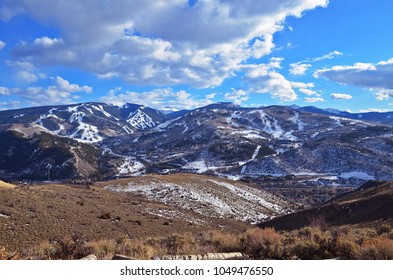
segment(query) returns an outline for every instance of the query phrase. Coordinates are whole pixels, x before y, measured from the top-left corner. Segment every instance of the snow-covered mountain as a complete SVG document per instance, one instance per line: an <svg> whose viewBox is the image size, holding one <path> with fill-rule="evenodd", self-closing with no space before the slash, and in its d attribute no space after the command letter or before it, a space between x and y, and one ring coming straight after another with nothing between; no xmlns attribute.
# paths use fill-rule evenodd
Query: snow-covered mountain
<svg viewBox="0 0 393 280"><path fill-rule="evenodd" d="M0 125L10 125L12 130L17 130L24 133L20 125L29 127L29 129L41 130L51 134L74 139L80 142L89 143L97 143L108 137L120 136L134 133L134 131L144 130L155 126L165 119L165 115L158 111L147 107L134 104L126 104L120 107L103 103L83 103L81 104L46 107L40 107L0 112Z"/></svg>
<svg viewBox="0 0 393 280"><path fill-rule="evenodd" d="M309 184L359 184L370 179L392 179L393 145L393 128L387 125L322 114L312 113L281 106L276 106L254 109L236 107L229 105L222 104L197 109L175 118L168 120L149 130L132 134L120 139L109 139L102 144L114 153L127 156L146 165L146 172L186 172L207 173L236 178L268 176L281 177L291 175L306 177Z"/></svg>
<svg viewBox="0 0 393 280"><path fill-rule="evenodd" d="M295 176L312 185L358 184L370 179L393 179L393 128L387 121L391 113L386 113L380 123L368 121L373 115L360 115L319 109L314 107L274 106L259 108L243 108L230 103L218 103L188 111L182 111L165 114L157 110L134 104L127 104L121 107L102 103L84 103L74 105L30 108L0 112L0 136L3 140L0 150L0 175L6 178L46 178L49 169L62 169L62 159L70 165L70 172L60 172L57 178L84 177L102 178L134 175L152 172L164 173L171 172L186 172L214 174L231 178L249 178ZM44 151L46 156L41 164L31 157ZM27 160L17 165L15 154ZM15 163L12 170L6 164L11 161ZM54 160L54 155L62 154L58 160Z"/></svg>

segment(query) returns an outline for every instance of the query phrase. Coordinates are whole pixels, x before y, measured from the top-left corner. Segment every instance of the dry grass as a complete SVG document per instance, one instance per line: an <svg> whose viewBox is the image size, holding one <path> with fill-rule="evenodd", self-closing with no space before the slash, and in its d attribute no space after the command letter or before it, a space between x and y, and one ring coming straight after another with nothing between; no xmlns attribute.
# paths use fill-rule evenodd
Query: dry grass
<svg viewBox="0 0 393 280"><path fill-rule="evenodd" d="M151 259L154 255L155 251L153 247L147 244L145 241L139 240L133 239L135 240L125 240L117 246L116 250L116 254L117 253L128 256L132 258L138 259L145 260Z"/></svg>
<svg viewBox="0 0 393 280"><path fill-rule="evenodd" d="M365 241L359 252L360 254L359 258L361 259L370 260L392 260L393 258L393 240L390 239L385 237L377 237L370 240Z"/></svg>
<svg viewBox="0 0 393 280"><path fill-rule="evenodd" d="M90 188L62 185L42 185L20 186L14 189L0 189L0 246L6 246L9 251L22 251L39 245L46 240L61 239L65 236L71 236L75 233L81 232L88 241L118 239L125 235L129 239L154 238L166 237L175 234L181 235L190 232L195 234L215 229L219 224L226 231L233 233L239 233L251 226L246 223L231 219L215 218L175 206L149 200L135 193L119 193L108 191L98 186ZM189 221L202 221L194 224ZM169 213L164 216L158 213Z"/></svg>
<svg viewBox="0 0 393 280"><path fill-rule="evenodd" d="M97 258L98 259L103 260L107 259L111 259L115 253L117 244L115 240L111 239L107 240L103 240L93 241L88 242L87 247L91 248L92 252Z"/></svg>
<svg viewBox="0 0 393 280"><path fill-rule="evenodd" d="M12 189L16 187L16 186L5 182L0 180L0 189Z"/></svg>
<svg viewBox="0 0 393 280"><path fill-rule="evenodd" d="M287 232L278 232L271 228L252 228L240 234L227 233L222 231L208 231L197 234L192 233L178 234L172 234L167 237L139 239L130 239L124 236L116 240L112 239L93 241L88 241L82 237L78 236L65 237L59 240L45 241L20 254L14 253L12 258L35 259L78 259L92 253L96 255L98 259L111 259L115 253L138 259L150 259L158 255L182 255L240 251L251 259L327 259L331 258L350 259L366 259L393 260L393 240L384 232L378 236L378 228L351 228L343 226L322 230L320 228L308 227L298 230ZM11 259L5 248L0 248L0 259Z"/></svg>

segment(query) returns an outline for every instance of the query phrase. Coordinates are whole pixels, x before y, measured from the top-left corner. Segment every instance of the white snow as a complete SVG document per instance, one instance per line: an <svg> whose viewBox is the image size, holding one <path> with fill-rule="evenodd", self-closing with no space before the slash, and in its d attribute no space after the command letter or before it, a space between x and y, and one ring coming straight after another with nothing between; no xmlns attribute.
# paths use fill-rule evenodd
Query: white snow
<svg viewBox="0 0 393 280"><path fill-rule="evenodd" d="M135 132L133 130L126 126L121 127L126 131L127 134L132 134Z"/></svg>
<svg viewBox="0 0 393 280"><path fill-rule="evenodd" d="M364 172L352 171L353 172L342 173L339 175L337 176L346 179L353 178L357 178L363 180L375 180L375 177L368 174Z"/></svg>
<svg viewBox="0 0 393 280"><path fill-rule="evenodd" d="M98 128L96 126L88 124L83 122L83 117L87 116L84 112L72 111L74 112L70 117L69 121L71 122L69 123L77 123L78 125L77 129L69 136L72 138L80 142L90 143L94 143L102 141L103 139L99 134Z"/></svg>
<svg viewBox="0 0 393 280"><path fill-rule="evenodd" d="M252 160L254 160L258 154L261 148L261 145L258 145L252 156Z"/></svg>
<svg viewBox="0 0 393 280"><path fill-rule="evenodd" d="M186 169L190 169L197 170L197 173L202 173L207 171L208 169L204 160L200 160L196 161L190 162L186 164L181 168Z"/></svg>
<svg viewBox="0 0 393 280"><path fill-rule="evenodd" d="M261 148L261 145L258 145L253 154L251 159L250 160L246 162L241 164L242 165L243 165L241 170L241 174L244 174L246 170L247 166L246 163L251 162L249 161L255 160L255 159L259 152Z"/></svg>
<svg viewBox="0 0 393 280"><path fill-rule="evenodd" d="M278 124L277 120L267 115L263 110L259 110L260 115L261 119L264 124L264 126L263 131L269 134L274 138L276 139L281 137L284 133L284 132L280 126ZM273 120L272 122L270 119L270 118Z"/></svg>
<svg viewBox="0 0 393 280"><path fill-rule="evenodd" d="M289 119L289 120L298 125L298 131L303 131L304 129L305 124L299 119L299 113L297 112L295 112L295 116L290 118Z"/></svg>
<svg viewBox="0 0 393 280"><path fill-rule="evenodd" d="M71 106L67 108L67 111L70 112L77 112L77 110L79 107L80 106L75 106L71 107Z"/></svg>
<svg viewBox="0 0 393 280"><path fill-rule="evenodd" d="M149 116L141 110L139 109L138 109L134 112L130 113L130 114L127 119L127 122L130 123L131 126L144 130L145 129L150 128L155 126L155 124L151 117Z"/></svg>
<svg viewBox="0 0 393 280"><path fill-rule="evenodd" d="M154 181L134 183L130 182L126 187L122 186L107 186L106 189L117 192L131 192L143 195L150 199L162 202L168 205L180 207L184 209L193 211L210 217L231 218L238 220L256 223L286 211L276 201L279 199L265 192L256 189L252 189L245 186L240 187L235 185L215 180L208 180L211 184L205 184L208 182L194 183L187 183L181 185L163 181ZM163 214L156 210L154 213Z"/></svg>
<svg viewBox="0 0 393 280"><path fill-rule="evenodd" d="M13 116L14 119L19 118L24 116L26 114L21 114Z"/></svg>
<svg viewBox="0 0 393 280"><path fill-rule="evenodd" d="M259 131L252 129L248 130L236 130L232 132L231 131L231 135L238 134L245 138L250 139L265 139L267 138L260 135L259 136ZM228 129L225 127L217 127L223 129Z"/></svg>
<svg viewBox="0 0 393 280"><path fill-rule="evenodd" d="M224 182L212 180L208 180L211 182L228 189L233 193L249 201L253 201L262 206L270 210L272 210L279 213L282 211L282 208L276 204L267 201L263 198L261 196L261 191L244 186L240 188L232 184ZM259 195L255 194L258 193Z"/></svg>
<svg viewBox="0 0 393 280"><path fill-rule="evenodd" d="M113 116L106 111L104 109L102 105L100 104L96 106L94 105L92 105L93 108L98 111L102 112L105 116L109 118L113 118L117 120L119 120L119 119Z"/></svg>
<svg viewBox="0 0 393 280"><path fill-rule="evenodd" d="M188 127L186 123L184 121L183 125L184 123L185 128L182 132L182 134L183 134L188 131L189 128Z"/></svg>
<svg viewBox="0 0 393 280"><path fill-rule="evenodd" d="M145 170L145 166L139 161L138 161L131 157L123 157L125 158L125 162L119 167L118 166L119 173L117 174L121 175L130 174L137 175L141 174L141 172Z"/></svg>
<svg viewBox="0 0 393 280"><path fill-rule="evenodd" d="M170 120L167 121L158 125L154 128L154 130L159 131L163 131L162 129L166 128L167 127L174 122L180 119L182 117L177 117L177 118Z"/></svg>
<svg viewBox="0 0 393 280"><path fill-rule="evenodd" d="M328 117L336 122L336 127L340 127L343 126L341 122L341 120L345 120L344 119L339 117L330 116Z"/></svg>

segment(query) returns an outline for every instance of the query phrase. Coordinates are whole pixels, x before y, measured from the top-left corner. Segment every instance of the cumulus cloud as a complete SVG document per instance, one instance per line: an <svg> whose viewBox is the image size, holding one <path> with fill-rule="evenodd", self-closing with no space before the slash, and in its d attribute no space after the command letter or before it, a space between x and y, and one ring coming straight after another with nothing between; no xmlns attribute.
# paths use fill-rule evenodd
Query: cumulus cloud
<svg viewBox="0 0 393 280"><path fill-rule="evenodd" d="M348 94L338 93L332 93L331 96L333 99L342 100L348 100L352 99L352 96Z"/></svg>
<svg viewBox="0 0 393 280"><path fill-rule="evenodd" d="M241 69L245 74L244 79L249 87L248 92L263 93L270 94L272 98L284 102L297 101L298 97L296 90L298 90L304 93L312 95L314 94L318 95L315 91L311 90L315 85L311 83L296 82L287 80L283 75L277 72L281 67L282 58L273 58L270 63L264 64L254 64L242 65Z"/></svg>
<svg viewBox="0 0 393 280"><path fill-rule="evenodd" d="M303 100L305 100L305 102L309 103L324 102L325 100L321 97L307 97Z"/></svg>
<svg viewBox="0 0 393 280"><path fill-rule="evenodd" d="M69 104L80 98L80 96L74 93L92 93L92 88L88 86L81 86L76 84L72 84L68 81L61 77L57 76L58 77L54 78L55 84L47 87L28 87L25 89L21 89L15 90L15 93L27 100L29 104L35 106L57 104Z"/></svg>
<svg viewBox="0 0 393 280"><path fill-rule="evenodd" d="M28 42L22 42L11 50L13 59L30 62L39 67L46 65L62 65L80 68L93 73L103 78L117 77L134 84L153 85L157 86L187 84L196 87L213 87L221 84L223 80L233 75L237 67L251 58L259 58L270 53L274 49L273 35L284 28L285 19L289 16L301 17L304 12L319 7L325 7L329 0L296 0L268 1L213 0L199 1L192 4L185 0L166 1L162 0L119 0L115 2L99 0L86 1L72 0L67 1L11 0L3 0L0 9L0 19L8 20L19 13L25 13L42 24L50 24L59 28L61 36L57 38L41 37Z"/></svg>
<svg viewBox="0 0 393 280"><path fill-rule="evenodd" d="M315 91L308 88L300 88L299 91L307 95L307 96L311 96L314 95L319 96L319 93Z"/></svg>
<svg viewBox="0 0 393 280"><path fill-rule="evenodd" d="M229 100L233 101L233 103L240 105L243 101L247 101L249 98L249 93L241 89L232 89L232 91L228 93L225 94L225 98Z"/></svg>
<svg viewBox="0 0 393 280"><path fill-rule="evenodd" d="M126 103L134 103L143 105L159 109L169 108L173 110L190 109L207 105L213 103L213 99L216 94L212 93L200 98L199 99L184 90L174 91L170 88L161 88L150 91L142 92L138 92L128 91L122 92L122 89L114 89L109 92L105 97L101 97L101 101L118 105L122 105Z"/></svg>
<svg viewBox="0 0 393 280"><path fill-rule="evenodd" d="M374 90L393 90L393 57L392 59L374 64L370 63L357 63L351 66L335 66L331 68L319 70L314 73L314 76L317 78L322 77L332 81L337 82L343 84L357 86L366 88Z"/></svg>
<svg viewBox="0 0 393 280"><path fill-rule="evenodd" d="M295 63L290 64L290 71L289 69L290 74L295 75L302 75L306 74L307 70L313 65L310 64L299 62Z"/></svg>
<svg viewBox="0 0 393 280"><path fill-rule="evenodd" d="M381 101L383 100L387 100L393 97L393 90L380 90L375 93L375 95L377 100Z"/></svg>
<svg viewBox="0 0 393 280"><path fill-rule="evenodd" d="M36 82L39 78L38 76L34 74L27 71L21 71L18 73L18 77L27 82L27 83L31 83Z"/></svg>
<svg viewBox="0 0 393 280"><path fill-rule="evenodd" d="M245 71L245 79L247 83L250 88L248 91L258 93L266 93L270 94L273 99L278 99L281 101L293 101L297 99L297 95L290 81L289 81L282 75L274 70L272 66L268 64L251 64L249 65L243 65L241 70Z"/></svg>

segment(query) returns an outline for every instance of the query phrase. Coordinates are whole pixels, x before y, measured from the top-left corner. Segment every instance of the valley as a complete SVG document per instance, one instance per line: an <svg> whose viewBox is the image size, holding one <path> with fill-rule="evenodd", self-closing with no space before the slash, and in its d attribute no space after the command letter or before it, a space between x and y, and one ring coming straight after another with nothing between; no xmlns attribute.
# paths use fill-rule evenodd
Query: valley
<svg viewBox="0 0 393 280"><path fill-rule="evenodd" d="M118 106L102 103L83 103L79 104L0 111L0 180L5 181L0 184L0 245L26 258L34 256L33 251L44 244L58 248L64 238L75 238L92 242L111 242L120 246L124 240L137 240L147 246L161 246L158 240L191 234L195 237L192 253L208 252L204 246L208 243L215 252L219 249L212 240L198 239L201 233L218 231L231 240L238 240L235 247L257 259L270 256L254 255L242 242L254 234L277 234L263 231L266 227L297 236L303 228L316 227L320 230L350 226L374 229L393 225L390 208L391 196L389 181L393 181L393 124L389 113L359 115L311 107L275 106L256 108L243 108L231 103L218 103L188 111L164 112L136 104ZM365 239L358 239L358 257ZM280 257L300 256L294 251ZM319 253L312 258L326 256ZM329 254L334 256L336 247ZM338 214L342 219L333 219ZM260 226L262 233L256 233Z"/></svg>

